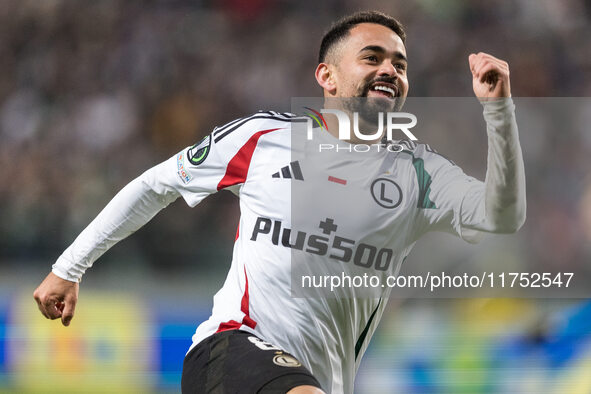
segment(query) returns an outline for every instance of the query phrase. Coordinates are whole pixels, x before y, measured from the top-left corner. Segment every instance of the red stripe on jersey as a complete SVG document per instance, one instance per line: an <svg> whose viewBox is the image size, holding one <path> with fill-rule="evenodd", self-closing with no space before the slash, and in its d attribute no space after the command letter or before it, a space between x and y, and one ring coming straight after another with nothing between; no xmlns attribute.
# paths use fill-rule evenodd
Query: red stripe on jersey
<svg viewBox="0 0 591 394"><path fill-rule="evenodd" d="M241 310L245 315L242 321L242 323L249 327L253 329L255 328L257 323L252 319L250 318L249 313L249 303L248 282L248 278L246 273L246 269L244 266L245 280L245 291L242 300L241 306Z"/></svg>
<svg viewBox="0 0 591 394"><path fill-rule="evenodd" d="M245 182L252 157L260 137L265 134L280 129L276 128L274 129L262 130L252 135L229 162L227 166L225 175L219 183L217 187L218 191L227 187Z"/></svg>
<svg viewBox="0 0 591 394"><path fill-rule="evenodd" d="M344 185L346 185L347 181L336 177L330 176L328 178L329 182L330 181Z"/></svg>
<svg viewBox="0 0 591 394"><path fill-rule="evenodd" d="M239 329L243 324L253 329L257 326L257 322L252 319L249 315L249 301L248 282L248 278L246 273L246 269L244 266L245 278L245 290L241 302L241 310L245 315L240 323L234 320L229 320L231 321L221 323L218 328L217 333L224 331Z"/></svg>
<svg viewBox="0 0 591 394"><path fill-rule="evenodd" d="M233 320L229 320L231 321L225 322L220 324L217 331L215 332L217 333L230 330L235 330L240 328L242 324Z"/></svg>
<svg viewBox="0 0 591 394"><path fill-rule="evenodd" d="M235 237L235 241L237 241L239 237L239 224L238 224Z"/></svg>

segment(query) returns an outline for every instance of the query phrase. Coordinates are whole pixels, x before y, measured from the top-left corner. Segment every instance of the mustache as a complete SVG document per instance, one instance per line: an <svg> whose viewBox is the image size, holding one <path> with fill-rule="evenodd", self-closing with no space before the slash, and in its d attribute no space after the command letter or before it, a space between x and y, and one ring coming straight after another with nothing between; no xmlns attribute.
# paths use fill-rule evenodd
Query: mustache
<svg viewBox="0 0 591 394"><path fill-rule="evenodd" d="M362 97L366 97L373 84L380 82L391 84L398 86L396 83L396 78L385 76L382 77L379 77L370 81L366 84L364 86L362 90L361 95Z"/></svg>

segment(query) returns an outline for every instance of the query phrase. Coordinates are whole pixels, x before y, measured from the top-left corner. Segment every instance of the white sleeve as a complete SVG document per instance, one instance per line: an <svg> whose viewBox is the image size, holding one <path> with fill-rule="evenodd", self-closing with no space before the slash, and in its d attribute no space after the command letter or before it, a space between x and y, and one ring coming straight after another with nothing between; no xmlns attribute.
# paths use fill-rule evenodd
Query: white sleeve
<svg viewBox="0 0 591 394"><path fill-rule="evenodd" d="M484 103L484 116L487 125L488 145L487 169L485 184L472 187L465 196L462 204L461 221L466 233L477 231L500 233L511 233L516 231L524 224L526 217L526 189L524 165L515 116L515 107L510 98Z"/></svg>
<svg viewBox="0 0 591 394"><path fill-rule="evenodd" d="M79 282L87 269L104 253L111 247L137 230L150 220L162 209L178 198L178 192L162 183L155 183L156 175L166 164L166 162L147 171L124 187L107 205L91 223L86 227L69 247L65 250L52 267L52 272L60 278L72 281Z"/></svg>
<svg viewBox="0 0 591 394"><path fill-rule="evenodd" d="M207 196L222 189L227 189L236 192L247 178L248 166L245 160L250 159L249 150L256 146L256 139L270 130L263 129L268 119L258 116L252 116L232 122L215 130L195 145L188 147L164 162L150 169L124 187L80 234L58 259L52 268L53 273L64 279L78 282L87 269L104 253L111 247L137 230L153 218L157 213L179 197L183 197L189 206L194 207Z"/></svg>
<svg viewBox="0 0 591 394"><path fill-rule="evenodd" d="M484 117L487 125L488 151L486 179L484 183L464 174L460 168L438 154L432 152L423 152L424 162L425 176L429 181L421 189L427 191L422 211L427 221L428 229L452 232L469 242L479 242L484 232L502 233L515 232L522 226L525 220L526 205L525 196L525 173L514 112L515 108L511 98L484 103Z"/></svg>

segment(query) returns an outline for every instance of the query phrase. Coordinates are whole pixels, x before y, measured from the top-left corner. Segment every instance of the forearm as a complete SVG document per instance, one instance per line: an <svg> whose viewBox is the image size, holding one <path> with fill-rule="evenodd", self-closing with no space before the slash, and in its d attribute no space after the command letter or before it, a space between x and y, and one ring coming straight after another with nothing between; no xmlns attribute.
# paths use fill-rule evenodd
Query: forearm
<svg viewBox="0 0 591 394"><path fill-rule="evenodd" d="M526 216L526 189L524 164L518 134L513 101L509 98L498 101L490 102L485 105L484 116L487 124L488 148L487 170L485 184L485 205L487 221L492 231L502 233L515 232L524 224Z"/></svg>
<svg viewBox="0 0 591 394"><path fill-rule="evenodd" d="M52 272L63 279L79 282L85 271L104 253L111 247L137 230L154 217L159 211L167 206L179 196L174 190L168 189L164 192L157 193L151 185L154 169L151 169L125 186L108 204L99 214L80 234L72 244L66 249L53 266Z"/></svg>
<svg viewBox="0 0 591 394"><path fill-rule="evenodd" d="M488 145L487 170L484 187L477 188L470 193L464 206L462 216L464 226L475 230L498 233L509 233L517 231L524 223L526 215L525 173L517 126L515 118L513 101L509 98L484 103L484 117L487 125Z"/></svg>

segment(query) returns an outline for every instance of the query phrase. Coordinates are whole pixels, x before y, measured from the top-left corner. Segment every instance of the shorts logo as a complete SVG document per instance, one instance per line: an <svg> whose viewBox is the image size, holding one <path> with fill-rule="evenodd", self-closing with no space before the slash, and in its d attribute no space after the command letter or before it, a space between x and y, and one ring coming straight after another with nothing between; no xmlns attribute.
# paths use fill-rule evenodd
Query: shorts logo
<svg viewBox="0 0 591 394"><path fill-rule="evenodd" d="M277 354L273 359L274 364L284 367L299 367L302 365L301 364L296 358L292 356L287 354L281 353L282 354Z"/></svg>
<svg viewBox="0 0 591 394"><path fill-rule="evenodd" d="M189 162L194 165L198 165L202 163L207 157L210 150L211 140L211 135L208 135L188 150L187 154Z"/></svg>
<svg viewBox="0 0 591 394"><path fill-rule="evenodd" d="M272 344L254 336L249 336L248 339L249 341L260 349L266 351L271 350L275 350L275 355L273 359L273 363L279 366L284 367L300 367L301 363L294 357L281 351L280 349Z"/></svg>
<svg viewBox="0 0 591 394"><path fill-rule="evenodd" d="M177 156L177 171L183 183L187 183L191 181L192 177L186 170L184 166L184 157L183 152L180 152Z"/></svg>
<svg viewBox="0 0 591 394"><path fill-rule="evenodd" d="M395 208L399 206L402 200L402 192L400 187L393 181L389 179L385 178L378 178L372 183L371 188L371 192L372 196L378 205L387 209L391 209Z"/></svg>
<svg viewBox="0 0 591 394"><path fill-rule="evenodd" d="M249 341L260 349L263 350L275 350L280 351L280 349L272 344L254 336L251 336L247 338Z"/></svg>

